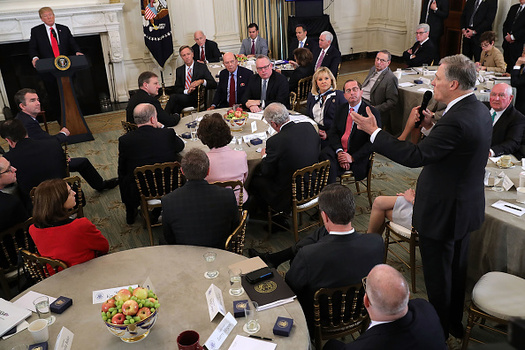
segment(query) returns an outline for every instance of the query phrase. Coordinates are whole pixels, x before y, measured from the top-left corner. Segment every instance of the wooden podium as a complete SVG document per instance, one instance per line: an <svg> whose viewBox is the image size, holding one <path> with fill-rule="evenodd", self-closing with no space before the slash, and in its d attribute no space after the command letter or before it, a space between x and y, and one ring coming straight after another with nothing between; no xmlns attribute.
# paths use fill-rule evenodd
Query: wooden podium
<svg viewBox="0 0 525 350"><path fill-rule="evenodd" d="M71 78L75 72L88 67L88 63L86 57L82 55L74 56L64 56L62 55L55 58L39 59L36 63L36 70L40 73L50 73L56 77L60 95L61 105L61 123L62 127L67 127L71 135L66 139L69 144L94 140L93 136L85 120L79 107L75 92L73 86Z"/></svg>

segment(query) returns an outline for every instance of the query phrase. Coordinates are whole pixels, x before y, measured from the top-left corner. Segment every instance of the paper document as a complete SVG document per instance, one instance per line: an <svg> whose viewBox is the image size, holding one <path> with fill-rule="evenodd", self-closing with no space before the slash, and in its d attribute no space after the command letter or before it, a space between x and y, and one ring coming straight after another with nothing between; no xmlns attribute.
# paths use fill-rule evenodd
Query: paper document
<svg viewBox="0 0 525 350"><path fill-rule="evenodd" d="M525 214L525 208L524 208L513 203L511 203L501 200L500 200L490 206L499 209L517 216L520 217L524 214Z"/></svg>
<svg viewBox="0 0 525 350"><path fill-rule="evenodd" d="M247 337L245 336L237 335L228 350L248 350L246 349L255 350L273 350L277 348L277 344L270 342Z"/></svg>

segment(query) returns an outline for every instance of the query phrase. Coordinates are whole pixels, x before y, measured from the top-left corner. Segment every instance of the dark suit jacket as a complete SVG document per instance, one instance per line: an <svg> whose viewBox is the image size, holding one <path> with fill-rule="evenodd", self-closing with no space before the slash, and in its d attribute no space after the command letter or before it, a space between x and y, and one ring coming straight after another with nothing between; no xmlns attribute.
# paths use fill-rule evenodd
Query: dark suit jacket
<svg viewBox="0 0 525 350"><path fill-rule="evenodd" d="M521 158L520 147L524 135L525 125L525 116L516 109L510 104L493 127L492 136L491 148L494 152L496 157L505 154L513 154L519 159Z"/></svg>
<svg viewBox="0 0 525 350"><path fill-rule="evenodd" d="M119 139L118 176L122 202L136 208L139 204L139 194L135 182L133 172L135 168L140 166L179 160L179 154L184 148L184 143L175 133L173 129L165 128L155 128L151 126L141 126L136 130L123 135Z"/></svg>
<svg viewBox="0 0 525 350"><path fill-rule="evenodd" d="M476 31L476 36L480 37L479 36L486 31L492 30L492 26L497 10L498 0L486 0L481 2L474 16L472 26L469 25L470 19L475 9L476 0L467 0L460 19L461 27L463 29L470 28Z"/></svg>
<svg viewBox="0 0 525 350"><path fill-rule="evenodd" d="M338 69L342 59L340 51L333 45L330 45L329 49L326 52L321 65L322 66L329 68L333 75L337 78ZM313 54L313 60L314 68L322 49L318 47Z"/></svg>
<svg viewBox="0 0 525 350"><path fill-rule="evenodd" d="M351 165L351 169L357 181L367 176L369 165L368 161L371 151L372 146L369 141L369 135L362 131L357 129L357 125L354 123L349 139L348 149L348 153L355 159ZM344 134L346 126L349 108L349 104L345 103L337 108L334 122L328 132L328 137L333 153L338 149L342 149L341 138ZM360 107L357 113L363 116L367 117L366 106L370 106L373 113L379 126L381 125L381 117L379 111L362 100Z"/></svg>
<svg viewBox="0 0 525 350"><path fill-rule="evenodd" d="M415 57L411 58L411 54L408 53L408 50L403 52L403 57L406 63L410 67L415 67L422 66L422 64L426 64L431 65L434 60L436 56L436 48L433 42L429 39L422 45L419 48L415 53ZM414 53L416 47L418 43L417 41L411 48L413 53Z"/></svg>
<svg viewBox="0 0 525 350"><path fill-rule="evenodd" d="M217 87L217 83L205 64L194 61L194 64L192 74L192 82L198 80L202 79L206 80L206 89L213 89ZM174 92L179 94L183 94L185 86L186 65L184 64L176 68L176 79L174 87ZM196 103L197 100L197 89L195 89L189 96L193 98Z"/></svg>
<svg viewBox="0 0 525 350"><path fill-rule="evenodd" d="M320 147L320 139L312 124L305 122L298 123L290 122L283 126L279 132L268 139L266 143L266 157L262 159L261 166L261 175L265 180L264 191L265 200L276 210L286 210L290 208L292 187L291 182L292 176L295 171L318 162Z"/></svg>
<svg viewBox="0 0 525 350"><path fill-rule="evenodd" d="M384 131L378 133L372 147L373 151L380 153L404 166L413 167L425 166L418 177L413 217L413 225L422 236L437 240L456 240L464 238L466 234L479 228L484 218L485 206L483 181L492 134L492 120L486 107L473 94L464 98L451 107L435 125L429 135L417 144L401 141Z"/></svg>
<svg viewBox="0 0 525 350"><path fill-rule="evenodd" d="M370 101L373 106L383 114L394 108L398 101L398 80L388 66L379 76L372 87L370 93ZM369 72L363 83L363 86L367 84L375 72L375 67L372 67Z"/></svg>
<svg viewBox="0 0 525 350"><path fill-rule="evenodd" d="M296 92L297 90L299 80L313 75L314 71L314 67L313 64L311 64L307 66L300 66L295 69L290 77L288 82L289 84L289 89L290 93L292 91Z"/></svg>
<svg viewBox="0 0 525 350"><path fill-rule="evenodd" d="M319 49L318 41L319 40L314 38L307 36L306 42L303 48L305 48L309 49L312 53L317 50ZM289 45L288 60L295 60L293 53L293 51L299 47L299 42L297 38L298 37L294 37Z"/></svg>
<svg viewBox="0 0 525 350"><path fill-rule="evenodd" d="M377 234L362 234L356 232L346 235L334 235L330 234L322 237L315 243L304 246L298 251L284 279L296 294L310 326L313 322L313 294L320 288L340 287L352 284L360 283L362 278L366 276L374 266L383 262L384 254L384 245L381 236Z"/></svg>
<svg viewBox="0 0 525 350"><path fill-rule="evenodd" d="M523 74L522 69L511 69L511 85L517 89L516 97L514 99L515 104L515 108L523 114L525 111L525 74ZM514 61L513 65L516 63Z"/></svg>
<svg viewBox="0 0 525 350"><path fill-rule="evenodd" d="M509 33L513 35L515 39L514 43L510 44L505 40L503 39L503 43L502 45L505 50L509 45L518 46L520 50L521 50L525 41L525 11L521 11L517 19L514 21L515 16L520 5L521 4L515 4L510 7L507 16L503 25L503 38ZM511 63L512 65L515 61Z"/></svg>
<svg viewBox="0 0 525 350"><path fill-rule="evenodd" d="M217 43L213 41L206 39L204 46L205 56L207 61L210 62L219 62L221 58L221 54L218 47ZM201 51L199 46L195 43L192 47L192 49L194 53L194 60L200 60L201 55Z"/></svg>
<svg viewBox="0 0 525 350"><path fill-rule="evenodd" d="M289 92L287 79L281 74L274 71L268 80L266 98L266 106L273 102L280 102L288 108L290 108L289 101ZM245 107L248 100L260 100L261 98L262 80L258 74L255 74L250 77L245 93L241 100L241 102Z"/></svg>
<svg viewBox="0 0 525 350"><path fill-rule="evenodd" d="M27 211L21 201L14 195L6 193L0 191L0 231L3 231L21 222L25 221L28 217Z"/></svg>
<svg viewBox="0 0 525 350"><path fill-rule="evenodd" d="M401 350L415 350L419 349L432 350L446 350L447 348L440 323L436 311L430 303L423 299L417 299L409 300L407 314L401 318L393 322L377 325L369 329L354 341L347 344L334 340L329 341L323 348L323 350L359 350L378 349Z"/></svg>
<svg viewBox="0 0 525 350"><path fill-rule="evenodd" d="M36 56L41 59L46 58L54 58L54 56L48 34L47 35L45 23L31 28L31 35L29 43L29 54L31 59ZM59 37L59 44L60 54L68 56L76 54L76 52L80 52L80 49L67 26L56 24L58 39Z"/></svg>
<svg viewBox="0 0 525 350"><path fill-rule="evenodd" d="M171 115L163 109L158 99L154 97L149 95L146 91L140 89L131 96L128 102L126 109L126 121L131 123L135 123L133 115L133 111L135 107L139 104L143 103L147 103L151 104L155 107L157 114L157 118L159 122L166 126L175 126L180 119L175 118L175 116Z"/></svg>
<svg viewBox="0 0 525 350"><path fill-rule="evenodd" d="M20 111L15 118L22 122L27 132L29 138L36 140L49 139L54 138L60 143L67 142L67 137L64 133L59 133L55 135L50 135L41 128L39 123L29 115L25 113Z"/></svg>
<svg viewBox="0 0 525 350"><path fill-rule="evenodd" d="M344 97L343 91L339 90L335 90L336 94L334 97L325 100L323 107L323 125L318 125L319 129L326 131L330 129L332 125L335 118L336 109L341 105L347 104L347 100ZM314 119L313 112L313 108L316 103L315 96L310 92L307 99L307 113L310 118Z"/></svg>
<svg viewBox="0 0 525 350"><path fill-rule="evenodd" d="M230 77L230 74L227 69L223 69L219 75L219 81L212 104L218 108L229 107L228 97L228 89ZM236 102L241 104L241 100L247 88L248 83L250 78L253 74L252 70L239 66L238 67L237 75L236 96Z"/></svg>
<svg viewBox="0 0 525 350"><path fill-rule="evenodd" d="M235 196L231 189L209 184L204 180L187 181L185 185L162 198L164 236L168 244L174 244L204 246L224 249L226 240L239 224L239 213Z"/></svg>
<svg viewBox="0 0 525 350"><path fill-rule="evenodd" d="M25 203L29 197L29 193L32 188L38 186L42 181L55 178L64 178L66 175L66 159L62 148L58 142L52 138L40 140L26 138L19 141L14 148L13 148L3 156L17 169L17 181Z"/></svg>
<svg viewBox="0 0 525 350"><path fill-rule="evenodd" d="M437 7L438 7L437 11L429 10L428 18L425 22L425 19L427 12L429 2L434 0L424 0L421 10L420 23L427 23L430 27L430 36L435 43L439 39L443 33L444 29L444 20L448 17L449 13L449 0L436 0Z"/></svg>

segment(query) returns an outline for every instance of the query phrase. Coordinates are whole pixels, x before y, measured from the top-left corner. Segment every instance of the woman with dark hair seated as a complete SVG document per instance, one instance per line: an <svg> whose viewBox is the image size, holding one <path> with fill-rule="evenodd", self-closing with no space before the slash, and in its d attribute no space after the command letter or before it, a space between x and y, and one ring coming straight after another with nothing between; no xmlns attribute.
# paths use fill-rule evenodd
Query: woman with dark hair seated
<svg viewBox="0 0 525 350"><path fill-rule="evenodd" d="M502 73L506 71L506 64L503 55L499 49L494 46L496 37L495 31L485 31L480 37L480 43L482 50L479 62L476 62L477 71L481 70L494 72L498 72Z"/></svg>
<svg viewBox="0 0 525 350"><path fill-rule="evenodd" d="M347 103L343 92L337 89L337 85L336 80L331 71L326 67L320 67L314 74L312 80L312 87L311 91L308 95L307 102L307 115L315 121L319 128L319 134L322 140L321 147L323 148L328 145L326 131L329 130L335 117L335 113L336 109L339 105Z"/></svg>
<svg viewBox="0 0 525 350"><path fill-rule="evenodd" d="M248 173L247 154L243 151L238 151L231 149L228 145L232 139L230 128L225 122L219 113L214 113L205 115L199 124L197 131L197 136L210 150L207 154L210 163L208 176L206 178L209 184L218 181L226 181L239 180L245 183ZM246 202L248 195L245 189L243 192L243 202ZM239 199L239 189L234 190L238 202Z"/></svg>
<svg viewBox="0 0 525 350"><path fill-rule="evenodd" d="M297 92L298 84L299 80L307 77L312 76L314 68L313 61L313 57L312 53L309 49L303 48L298 48L293 51L295 61L298 65L290 77L289 82L289 91Z"/></svg>
<svg viewBox="0 0 525 350"><path fill-rule="evenodd" d="M102 254L106 254L109 249L108 241L88 218L71 219L68 212L76 205L75 193L63 179L51 179L43 182L36 188L34 196L33 218L34 224L30 226L29 232L37 248L40 255L47 257L64 261L69 267L92 259Z"/></svg>

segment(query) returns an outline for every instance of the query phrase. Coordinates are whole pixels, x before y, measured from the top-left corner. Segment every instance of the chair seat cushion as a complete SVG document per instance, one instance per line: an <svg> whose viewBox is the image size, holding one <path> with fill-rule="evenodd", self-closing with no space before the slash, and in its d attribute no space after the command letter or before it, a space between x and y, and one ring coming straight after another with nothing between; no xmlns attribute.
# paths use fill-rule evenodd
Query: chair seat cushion
<svg viewBox="0 0 525 350"><path fill-rule="evenodd" d="M508 321L512 317L516 317L525 318L525 279L503 272L489 272L482 276L474 287L472 294L472 300L478 308L489 314Z"/></svg>
<svg viewBox="0 0 525 350"><path fill-rule="evenodd" d="M389 225L394 232L404 237L409 239L411 236L411 230L410 230L405 227L390 221Z"/></svg>
<svg viewBox="0 0 525 350"><path fill-rule="evenodd" d="M300 209L306 209L314 206L317 205L318 201L318 197L315 198L301 205L298 205L297 208Z"/></svg>
<svg viewBox="0 0 525 350"><path fill-rule="evenodd" d="M148 205L152 206L157 205L161 205L161 200L159 199L152 199L147 201Z"/></svg>

